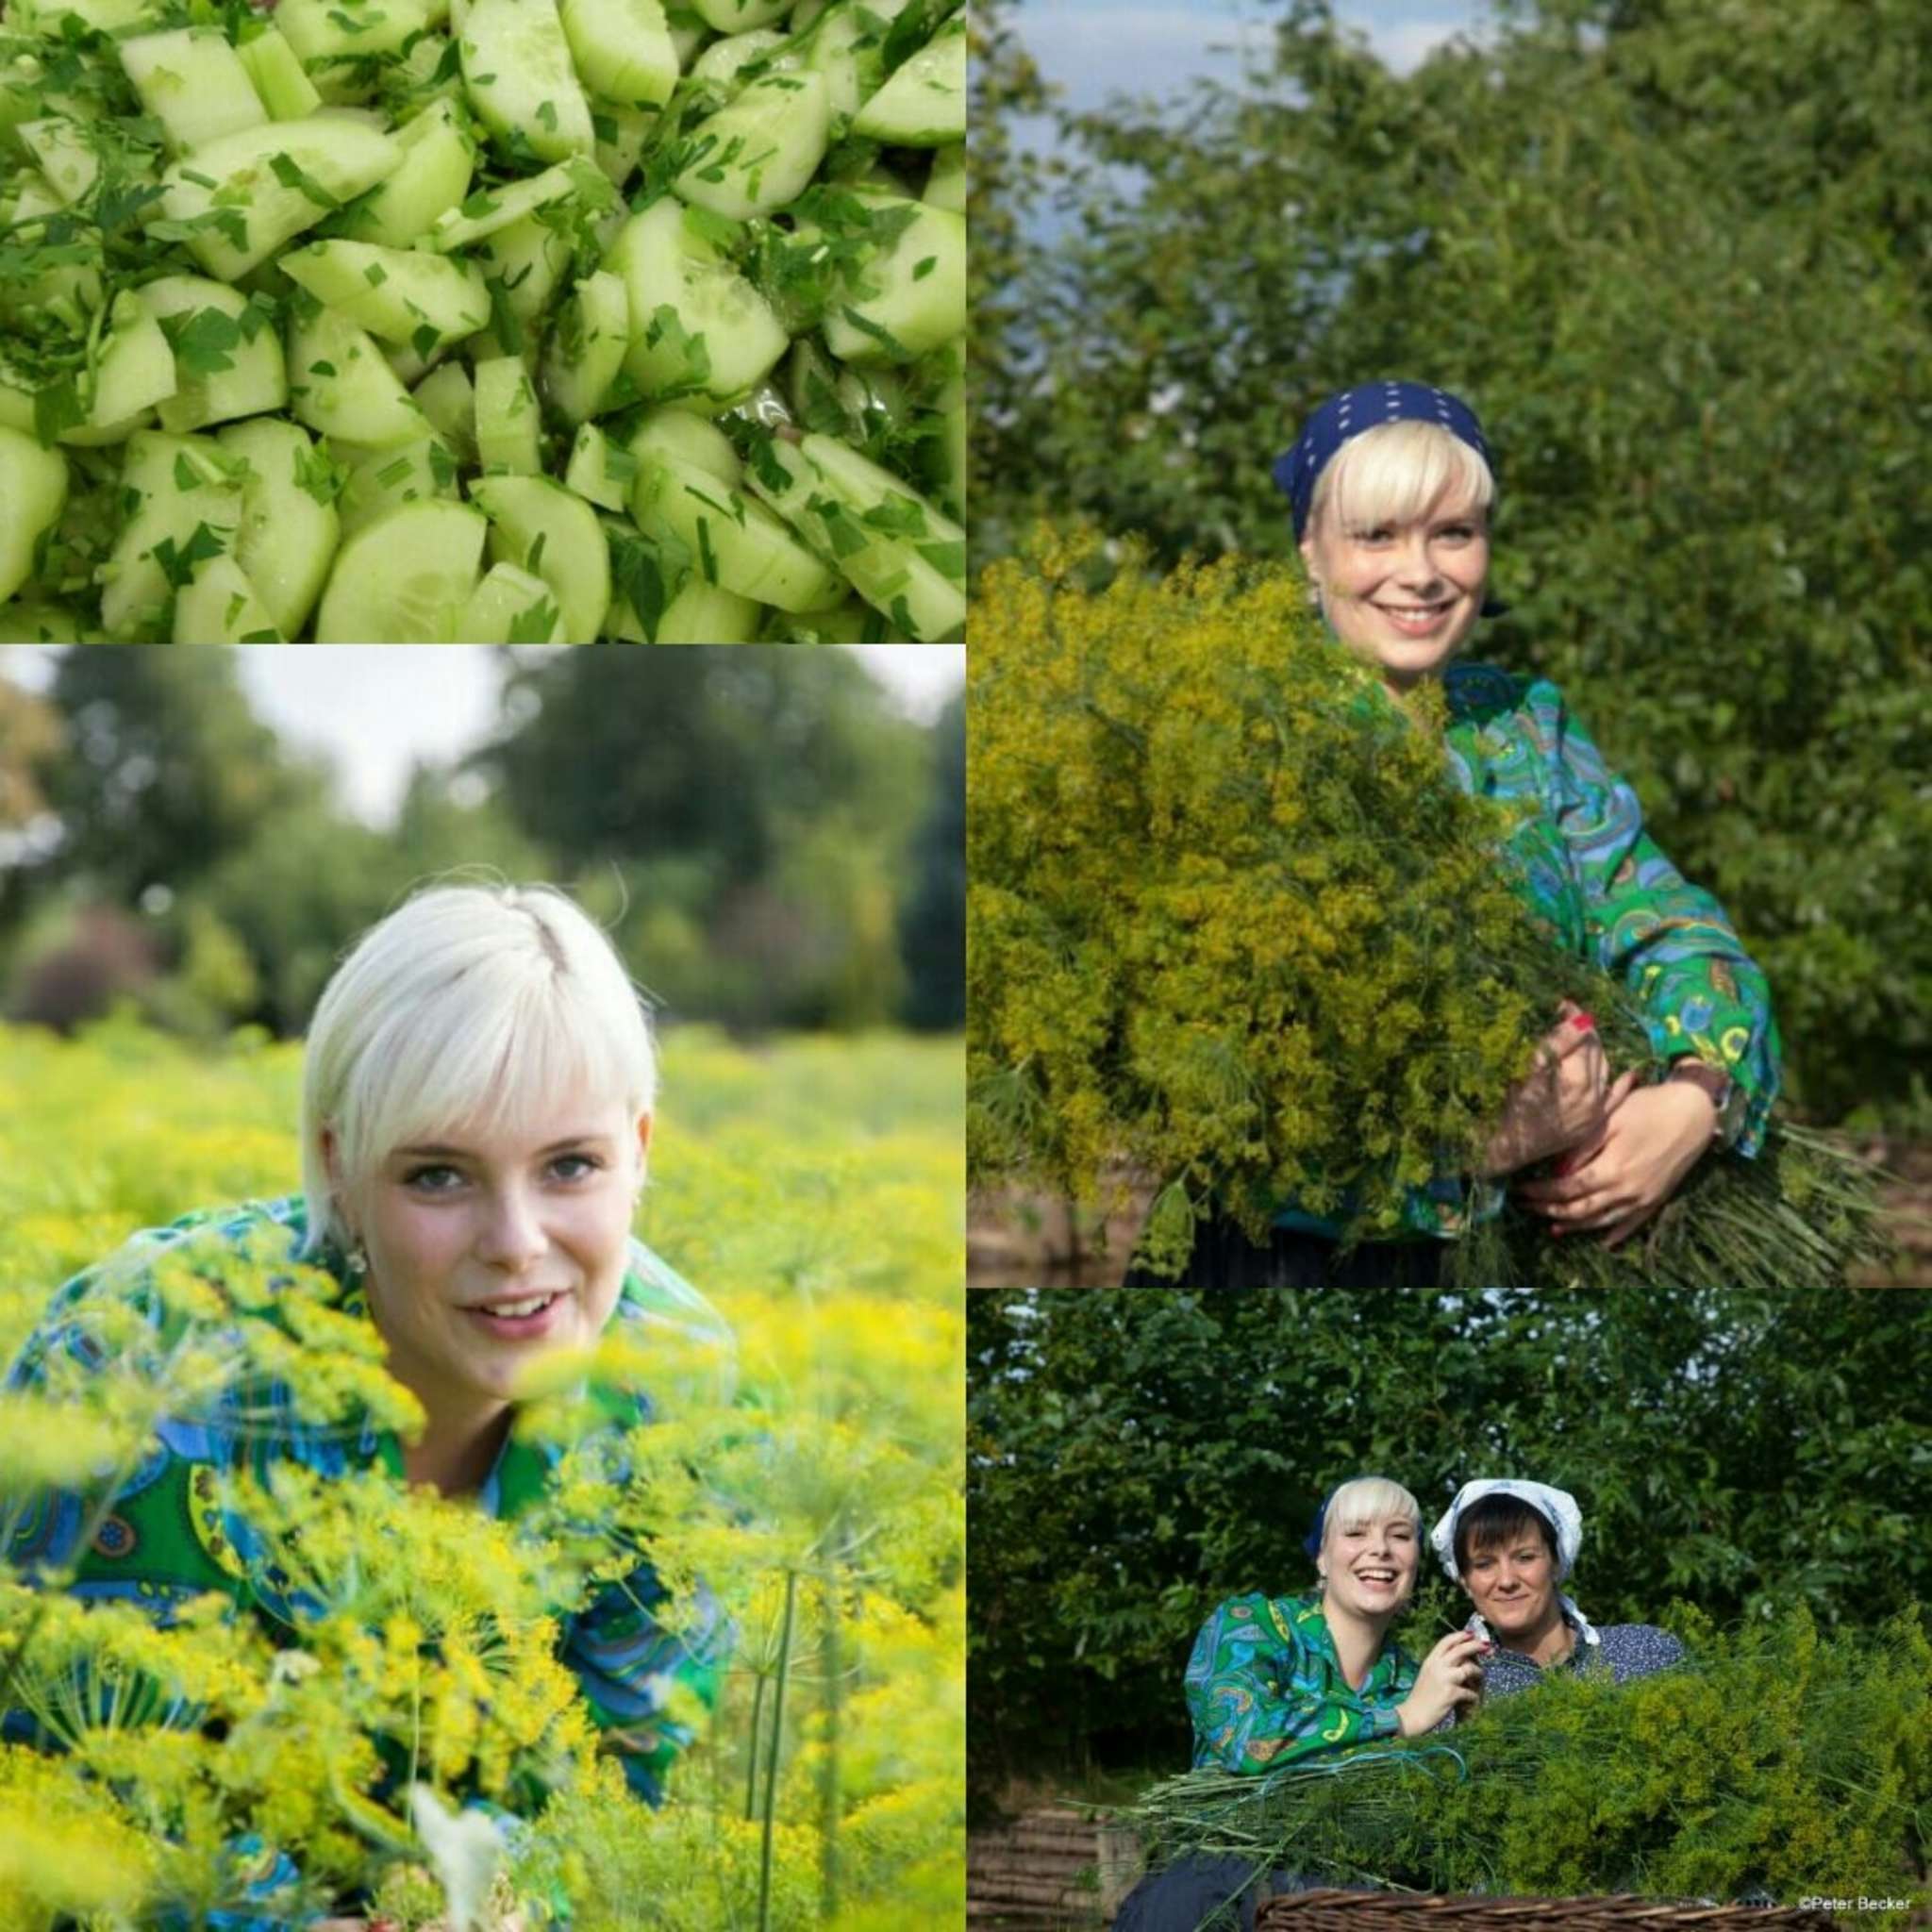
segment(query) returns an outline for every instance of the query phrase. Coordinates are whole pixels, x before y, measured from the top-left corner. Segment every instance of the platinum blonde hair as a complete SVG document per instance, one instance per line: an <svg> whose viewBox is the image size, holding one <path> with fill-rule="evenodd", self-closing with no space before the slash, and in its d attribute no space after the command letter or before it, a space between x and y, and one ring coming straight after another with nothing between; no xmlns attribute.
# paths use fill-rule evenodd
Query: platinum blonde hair
<svg viewBox="0 0 1932 1932"><path fill-rule="evenodd" d="M1313 534L1333 507L1339 528L1359 530L1409 523L1424 514L1447 488L1474 499L1474 507L1486 513L1496 496L1493 474L1481 453L1436 423L1405 418L1377 425L1344 442L1321 474L1311 505L1308 530Z"/></svg>
<svg viewBox="0 0 1932 1932"><path fill-rule="evenodd" d="M1324 1515L1323 1540L1324 1548L1331 1534L1348 1523L1362 1523L1391 1518L1407 1518L1420 1536L1422 1527L1420 1507L1414 1496L1403 1486L1383 1477L1364 1476L1343 1483L1329 1500Z"/></svg>
<svg viewBox="0 0 1932 1932"><path fill-rule="evenodd" d="M656 1092L656 1060L644 1003L606 935L574 901L555 888L449 883L424 888L360 938L325 987L309 1029L305 1060L302 1121L304 1186L310 1209L309 1247L354 1242L341 1196L355 1192L394 1147L457 1128L491 1132L538 1111L557 1097L623 1102L632 1115L650 1111ZM341 1190L332 1183L324 1135L333 1138Z"/></svg>

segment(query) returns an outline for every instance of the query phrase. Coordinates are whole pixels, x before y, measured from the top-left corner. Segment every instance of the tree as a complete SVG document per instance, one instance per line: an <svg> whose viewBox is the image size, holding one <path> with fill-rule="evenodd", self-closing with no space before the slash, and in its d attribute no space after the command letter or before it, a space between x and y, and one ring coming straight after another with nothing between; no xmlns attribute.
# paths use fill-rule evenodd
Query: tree
<svg viewBox="0 0 1932 1932"><path fill-rule="evenodd" d="M1924 95L1932 16L1907 1L1525 0L1506 9L1492 47L1453 46L1397 78L1312 0L1283 8L1272 59L1237 88L1201 82L1186 104L1121 103L1060 125L1075 168L1072 208L1050 244L1036 224L974 319L988 367L1038 372L996 388L974 450L981 538L1001 548L1041 508L1146 535L1161 554L1289 548L1287 511L1267 473L1305 412L1335 388L1383 373L1424 375L1472 397L1502 458L1497 588L1511 610L1477 641L1483 656L1557 678L1642 796L1663 846L1728 905L1777 989L1797 1095L1832 1118L1867 1097L1903 1102L1932 1041L1932 914L1908 856L1932 847L1930 499L1912 487L1932 425L1932 358L1925 353L1932 125ZM1010 119L1024 91L990 82L983 112ZM997 125L974 139L1007 155Z"/></svg>
<svg viewBox="0 0 1932 1932"><path fill-rule="evenodd" d="M963 690L944 709L933 726L935 755L929 805L912 843L913 882L900 911L900 941L909 982L905 1019L919 1029L958 1029L965 1021L965 896L966 704Z"/></svg>

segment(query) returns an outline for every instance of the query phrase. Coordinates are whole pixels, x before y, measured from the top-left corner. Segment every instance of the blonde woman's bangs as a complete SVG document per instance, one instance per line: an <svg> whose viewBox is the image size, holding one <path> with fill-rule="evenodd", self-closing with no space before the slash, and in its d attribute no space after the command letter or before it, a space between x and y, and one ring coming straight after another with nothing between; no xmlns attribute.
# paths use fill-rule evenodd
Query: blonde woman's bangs
<svg viewBox="0 0 1932 1932"><path fill-rule="evenodd" d="M1324 1521L1324 1538L1349 1525L1393 1519L1407 1519L1420 1535L1422 1515L1416 1499L1405 1487L1386 1478L1370 1476L1354 1479L1341 1486L1329 1500Z"/></svg>
<svg viewBox="0 0 1932 1932"><path fill-rule="evenodd" d="M1481 453L1435 423L1406 419L1377 425L1344 443L1324 470L1317 485L1310 523L1317 523L1333 508L1337 527L1347 532L1414 523L1442 497L1468 499L1473 508L1486 513L1494 499L1493 475Z"/></svg>

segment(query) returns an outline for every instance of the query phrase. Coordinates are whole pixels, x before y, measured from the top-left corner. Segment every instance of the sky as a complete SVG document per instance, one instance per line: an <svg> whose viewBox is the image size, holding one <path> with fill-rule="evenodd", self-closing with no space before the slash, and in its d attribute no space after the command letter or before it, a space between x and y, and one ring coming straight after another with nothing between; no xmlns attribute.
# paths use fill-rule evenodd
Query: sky
<svg viewBox="0 0 1932 1932"><path fill-rule="evenodd" d="M255 710L291 744L321 752L336 769L341 803L356 815L379 827L391 822L416 762L446 763L465 753L495 724L502 666L491 648L480 646L297 646L238 649L242 677ZM962 646L851 646L908 714L928 722L964 679ZM0 674L30 688L42 688L51 673L53 654L44 646L0 647Z"/></svg>
<svg viewBox="0 0 1932 1932"><path fill-rule="evenodd" d="M1096 108L1114 92L1164 94L1200 75L1232 82L1241 71L1238 49L1244 37L1257 50L1266 46L1271 15L1235 0L1169 0L1169 4L1112 4L1112 0L1023 0L1010 14L1013 28L1046 77L1063 87L1065 106L1077 109ZM1397 72L1409 72L1434 48L1458 32L1474 33L1485 12L1481 0L1338 0L1336 15L1344 25L1361 30L1381 58Z"/></svg>

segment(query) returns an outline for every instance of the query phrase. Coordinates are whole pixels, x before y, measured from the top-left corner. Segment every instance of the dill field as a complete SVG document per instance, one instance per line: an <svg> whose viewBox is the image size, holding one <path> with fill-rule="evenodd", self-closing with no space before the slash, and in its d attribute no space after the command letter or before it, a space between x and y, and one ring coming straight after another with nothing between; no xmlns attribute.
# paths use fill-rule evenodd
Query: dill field
<svg viewBox="0 0 1932 1932"><path fill-rule="evenodd" d="M62 1749L0 1744L0 1924L9 1929L249 1926L246 1886L279 1856L300 1877L289 1923L508 1928L878 1929L954 1922L964 1912L964 1636L960 1096L958 1044L895 1034L784 1040L752 1050L696 1028L667 1035L650 1175L635 1231L713 1304L736 1334L735 1362L653 1340L605 1364L649 1395L655 1421L629 1433L621 1463L576 1455L541 1521L499 1522L394 1483L358 1484L348 1511L283 1484L252 1495L285 1565L325 1610L291 1646L256 1611L212 1596L162 1629L137 1606L79 1607L0 1572L0 1708L29 1712ZM296 1188L300 1048L244 1032L219 1048L188 1048L121 1017L69 1041L0 1027L0 1356L11 1360L63 1280L191 1209L281 1196ZM553 1649L552 1609L597 1579L615 1526L637 1537L677 1604L701 1578L730 1620L715 1707L673 1710L693 1731L654 1811L627 1792ZM97 1496L185 1388L237 1368L232 1315L264 1302L244 1263L218 1285L156 1278L190 1339L169 1351L167 1387L114 1379L79 1403L39 1392L0 1397L0 1519L15 1524L52 1487ZM300 1347L263 1323L241 1349L257 1368L297 1357L296 1398L322 1417L407 1401L370 1355L374 1329L298 1302L288 1312ZM520 1424L576 1445L588 1433L561 1387L520 1410ZM194 1316L214 1312L226 1340L197 1341Z"/></svg>

